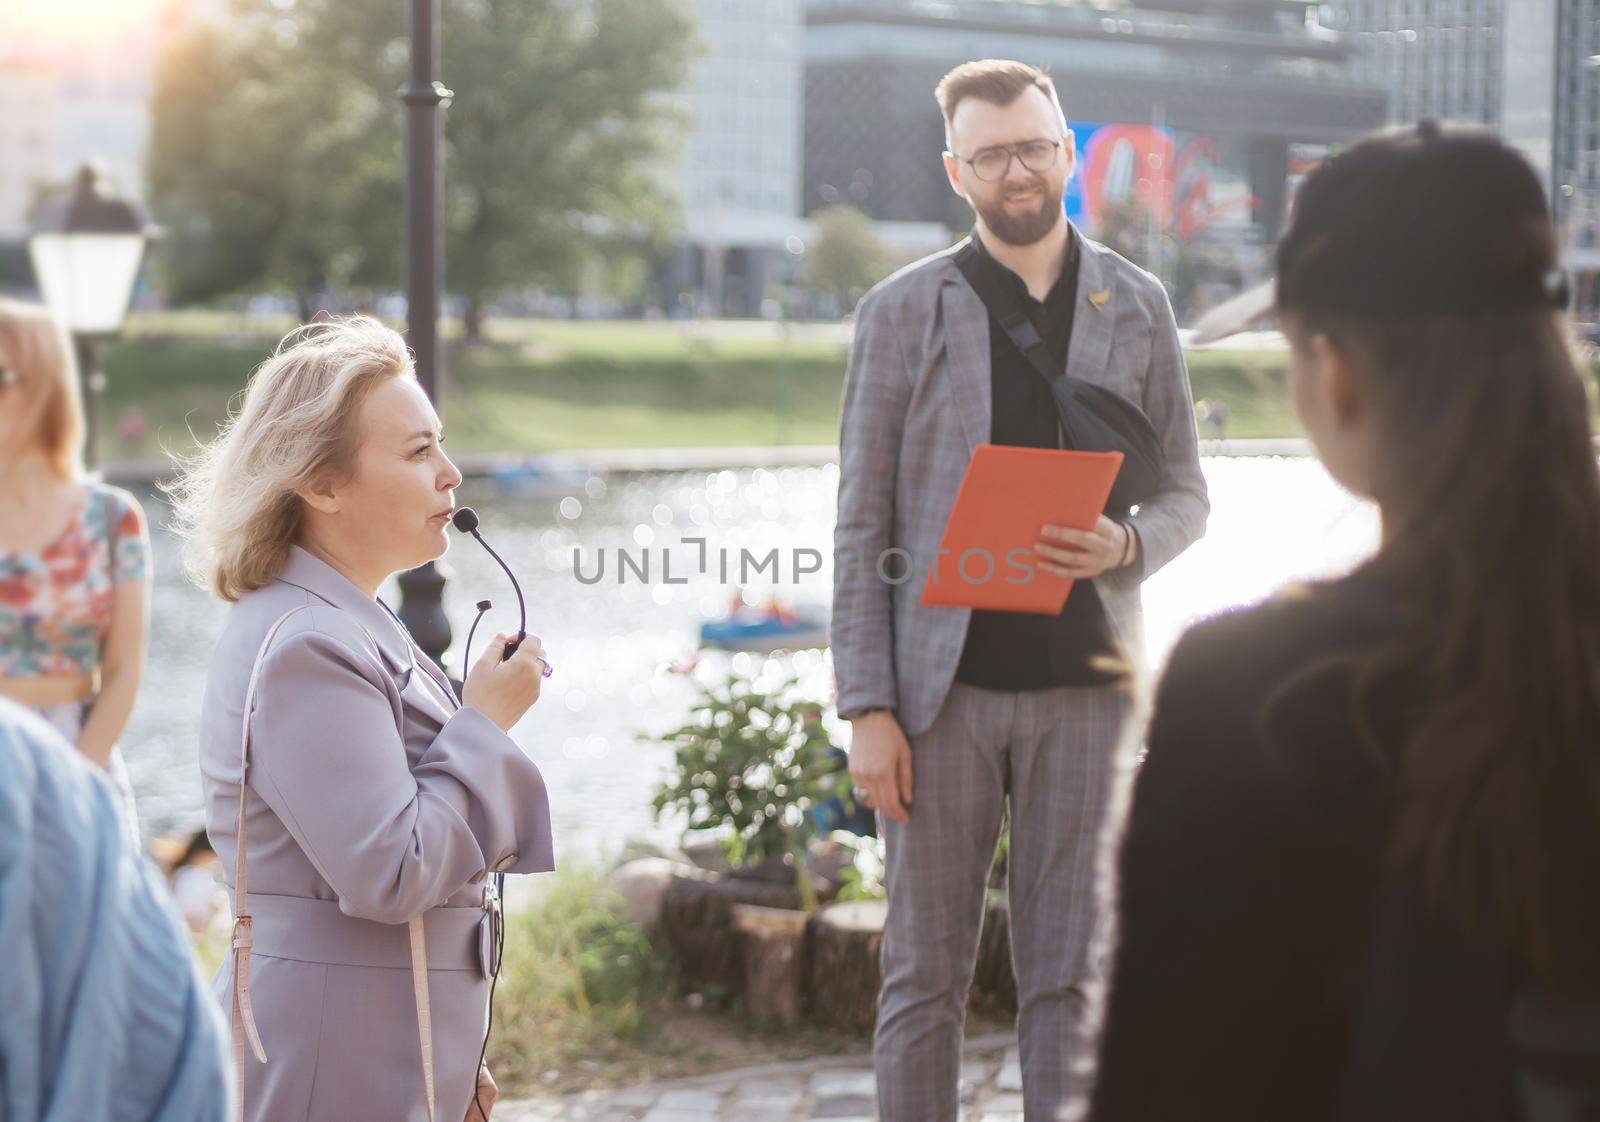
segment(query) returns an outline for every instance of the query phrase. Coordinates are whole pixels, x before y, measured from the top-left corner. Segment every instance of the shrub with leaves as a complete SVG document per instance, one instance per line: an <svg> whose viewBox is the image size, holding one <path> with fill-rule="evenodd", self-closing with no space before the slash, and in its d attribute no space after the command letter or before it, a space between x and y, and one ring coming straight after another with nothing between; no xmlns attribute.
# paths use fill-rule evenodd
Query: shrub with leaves
<svg viewBox="0 0 1600 1122"><path fill-rule="evenodd" d="M621 916L621 902L611 894L599 869L579 863L540 880L536 902L508 910L504 966L498 987L489 1062L504 1090L515 1094L568 1086L596 1065L625 1070L640 1064L647 1066L668 1046L657 1038L668 992L666 964L644 929ZM543 1082L547 1072L555 1084Z"/></svg>
<svg viewBox="0 0 1600 1122"><path fill-rule="evenodd" d="M801 874L806 847L817 832L812 807L835 798L849 800L850 784L838 750L822 721L822 704L802 696L794 676L768 686L730 672L725 681L704 684L687 723L664 738L676 751L676 773L653 800L656 816L678 811L687 818L686 832L715 831L731 863L754 866L772 858L794 863L803 896L809 901L808 882Z"/></svg>

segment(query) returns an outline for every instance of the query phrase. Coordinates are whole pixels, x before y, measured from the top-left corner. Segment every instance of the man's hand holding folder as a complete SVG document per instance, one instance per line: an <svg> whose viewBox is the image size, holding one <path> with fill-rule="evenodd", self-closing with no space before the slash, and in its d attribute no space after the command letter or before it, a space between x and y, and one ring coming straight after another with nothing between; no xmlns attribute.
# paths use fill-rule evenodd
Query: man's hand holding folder
<svg viewBox="0 0 1600 1122"><path fill-rule="evenodd" d="M1091 579L1106 571L1133 563L1138 557L1138 539L1127 525L1100 515L1094 530L1086 531L1055 525L1045 525L1041 530L1041 541L1034 546L1040 558L1039 567L1042 571L1068 579Z"/></svg>
<svg viewBox="0 0 1600 1122"><path fill-rule="evenodd" d="M1076 579L1092 577L1126 562L1136 545L1131 531L1102 514L1123 457L1119 452L1086 452L981 444L975 449L920 596L921 605L1059 615Z"/></svg>

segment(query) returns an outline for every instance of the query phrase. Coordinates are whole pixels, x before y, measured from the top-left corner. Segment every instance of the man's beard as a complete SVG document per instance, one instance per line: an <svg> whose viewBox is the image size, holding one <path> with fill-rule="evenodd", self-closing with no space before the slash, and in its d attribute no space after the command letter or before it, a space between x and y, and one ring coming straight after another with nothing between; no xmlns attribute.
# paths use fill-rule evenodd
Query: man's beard
<svg viewBox="0 0 1600 1122"><path fill-rule="evenodd" d="M972 199L972 204L988 230L1001 241L1009 245L1021 247L1034 244L1049 234L1064 217L1062 192L1041 178L1033 184L1042 192L1037 208L1022 212L1007 211L1005 203L1005 192L986 204Z"/></svg>

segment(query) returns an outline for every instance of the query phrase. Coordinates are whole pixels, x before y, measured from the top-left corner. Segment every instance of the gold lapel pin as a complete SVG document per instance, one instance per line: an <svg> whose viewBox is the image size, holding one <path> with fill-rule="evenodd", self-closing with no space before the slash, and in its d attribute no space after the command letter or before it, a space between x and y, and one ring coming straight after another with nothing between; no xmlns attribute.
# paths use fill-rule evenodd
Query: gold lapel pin
<svg viewBox="0 0 1600 1122"><path fill-rule="evenodd" d="M1111 294L1109 289L1090 293L1088 298L1093 307L1098 310L1103 308L1109 299Z"/></svg>

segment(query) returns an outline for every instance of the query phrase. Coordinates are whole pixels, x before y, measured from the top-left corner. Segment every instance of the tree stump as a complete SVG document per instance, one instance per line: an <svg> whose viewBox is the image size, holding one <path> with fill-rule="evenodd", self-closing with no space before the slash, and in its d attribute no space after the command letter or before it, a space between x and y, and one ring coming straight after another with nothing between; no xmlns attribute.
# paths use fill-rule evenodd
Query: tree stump
<svg viewBox="0 0 1600 1122"><path fill-rule="evenodd" d="M837 1031L870 1033L873 1029L882 977L879 956L887 907L885 900L837 904L821 909L812 916L809 926L808 980L807 987L811 1020Z"/></svg>
<svg viewBox="0 0 1600 1122"><path fill-rule="evenodd" d="M732 909L734 924L739 936L739 961L743 977L743 994L747 1013L757 1021L789 1026L800 1022L805 1007L807 914L801 911L736 903Z"/></svg>
<svg viewBox="0 0 1600 1122"><path fill-rule="evenodd" d="M674 978L681 992L702 994L710 1002L720 1005L743 991L743 978L738 959L738 937L733 925L732 908L739 904L753 904L778 908L798 908L800 898L795 887L711 876L707 879L684 877L675 879L662 895L660 910L660 931L671 951Z"/></svg>
<svg viewBox="0 0 1600 1122"><path fill-rule="evenodd" d="M1009 943L1009 910L1007 900L1001 895L992 895L987 903L969 1003L973 1006L994 1013L1015 1015L1018 1007L1018 996Z"/></svg>

